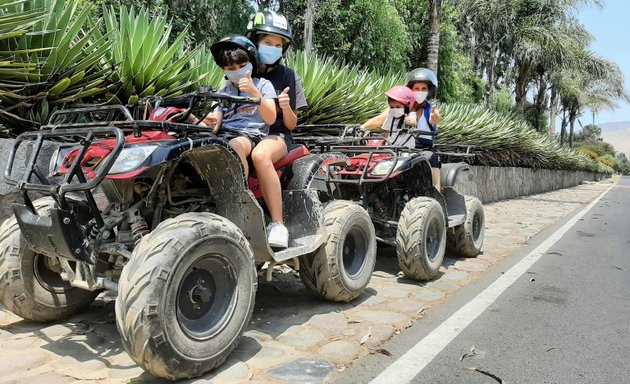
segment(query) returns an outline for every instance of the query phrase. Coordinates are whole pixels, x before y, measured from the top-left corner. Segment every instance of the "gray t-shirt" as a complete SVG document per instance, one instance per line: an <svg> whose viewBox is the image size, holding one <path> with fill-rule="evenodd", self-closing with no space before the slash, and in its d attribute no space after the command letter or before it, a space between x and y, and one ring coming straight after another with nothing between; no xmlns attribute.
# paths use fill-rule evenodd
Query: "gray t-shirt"
<svg viewBox="0 0 630 384"><path fill-rule="evenodd" d="M221 126L229 129L243 132L243 134L262 137L266 136L269 131L269 126L263 119L258 110L258 106L249 104L236 104L232 103L227 107L222 107L223 117L223 121ZM273 99L277 98L275 90L271 82L265 79L253 78L252 81L261 94L266 99ZM219 91L221 92L237 96L250 97L250 95L244 92L240 92L232 83L228 82L228 84Z"/></svg>

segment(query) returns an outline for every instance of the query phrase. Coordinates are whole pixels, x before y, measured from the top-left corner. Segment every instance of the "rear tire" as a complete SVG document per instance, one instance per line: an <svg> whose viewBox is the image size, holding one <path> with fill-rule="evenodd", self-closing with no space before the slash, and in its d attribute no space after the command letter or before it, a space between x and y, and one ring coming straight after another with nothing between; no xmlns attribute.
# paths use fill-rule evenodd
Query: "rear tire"
<svg viewBox="0 0 630 384"><path fill-rule="evenodd" d="M133 256L122 272L116 306L117 326L121 335L124 348L135 362L153 375L173 380L196 377L222 364L238 343L252 315L257 284L253 252L243 233L230 221L217 215L205 213L187 213L163 222L149 235L145 236L133 252Z"/></svg>
<svg viewBox="0 0 630 384"><path fill-rule="evenodd" d="M100 291L90 291L70 286L69 282L62 279L60 266L56 257L49 257L35 252L29 248L26 240L22 235L20 228L14 216L4 222L0 228L0 300L7 309L24 319L41 322L45 322L64 319L81 310L94 301ZM54 207L55 201L51 198L45 197L32 202L40 215L47 216L50 208Z"/></svg>
<svg viewBox="0 0 630 384"><path fill-rule="evenodd" d="M371 278L376 259L376 248L375 231L369 215L363 208L356 204L343 201L333 201L324 208L323 218L326 232L328 237L326 243L315 253L300 258L300 276L306 287L319 297L332 301L343 302L351 301L363 293Z"/></svg>
<svg viewBox="0 0 630 384"><path fill-rule="evenodd" d="M429 280L437 276L444 257L446 238L446 225L442 206L434 199L427 197L417 197L407 202L399 218L396 239L396 249L399 265L405 276L411 279L420 281Z"/></svg>
<svg viewBox="0 0 630 384"><path fill-rule="evenodd" d="M475 257L480 254L483 245L485 233L485 216L482 203L478 198L471 196L466 196L466 221L462 224L454 227L452 232L449 231L447 238L447 250L450 255L457 257Z"/></svg>

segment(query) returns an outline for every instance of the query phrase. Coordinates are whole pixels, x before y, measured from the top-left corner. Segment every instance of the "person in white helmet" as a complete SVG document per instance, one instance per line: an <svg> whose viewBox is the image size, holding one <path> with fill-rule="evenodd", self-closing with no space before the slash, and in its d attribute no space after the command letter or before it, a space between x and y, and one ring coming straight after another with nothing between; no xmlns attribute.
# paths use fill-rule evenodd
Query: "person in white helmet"
<svg viewBox="0 0 630 384"><path fill-rule="evenodd" d="M252 152L251 158L261 183L261 189L266 202L271 220L267 228L269 244L274 248L280 249L288 247L289 233L284 224L283 213L281 187L279 178L275 172L271 172L274 168L273 164L281 159L287 154L292 142L291 131L296 127L298 110L307 107L305 96L301 81L296 72L280 63L292 41L292 31L287 19L279 13L269 10L265 10L255 14L249 22L246 36L258 47L258 69L257 76L270 81L276 90L277 96L277 118L275 123L271 125L268 136L264 137Z"/></svg>

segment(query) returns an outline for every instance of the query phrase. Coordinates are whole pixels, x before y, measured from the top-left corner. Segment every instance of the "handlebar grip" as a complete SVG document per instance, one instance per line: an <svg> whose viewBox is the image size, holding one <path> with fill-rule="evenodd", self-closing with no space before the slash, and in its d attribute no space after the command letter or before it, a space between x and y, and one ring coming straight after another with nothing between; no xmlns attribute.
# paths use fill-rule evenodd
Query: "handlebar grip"
<svg viewBox="0 0 630 384"><path fill-rule="evenodd" d="M427 131L418 129L410 131L412 132L410 133L415 136L417 135L436 136L437 136L437 132L431 131Z"/></svg>
<svg viewBox="0 0 630 384"><path fill-rule="evenodd" d="M252 104L259 105L261 102L261 98L240 97L237 96L235 97L234 97L233 101L240 103Z"/></svg>
<svg viewBox="0 0 630 384"><path fill-rule="evenodd" d="M250 104L259 105L262 99L258 98L254 98L242 96L236 96L224 93L210 92L202 95L212 99L219 100L223 100L240 104Z"/></svg>
<svg viewBox="0 0 630 384"><path fill-rule="evenodd" d="M160 100L160 101L159 105L163 107L189 108L188 107L190 103L190 98L188 97L185 98L183 97L179 98L175 98L165 99Z"/></svg>

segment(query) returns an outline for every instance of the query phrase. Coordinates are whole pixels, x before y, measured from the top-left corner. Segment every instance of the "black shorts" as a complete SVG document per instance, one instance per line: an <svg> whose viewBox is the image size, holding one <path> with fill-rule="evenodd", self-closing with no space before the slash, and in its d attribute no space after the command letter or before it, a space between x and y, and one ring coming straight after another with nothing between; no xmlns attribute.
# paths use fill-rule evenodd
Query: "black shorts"
<svg viewBox="0 0 630 384"><path fill-rule="evenodd" d="M244 137L248 139L249 139L252 144L252 150L262 139L262 137L255 135L239 134L235 134L231 132L229 133L224 133L219 135L229 141L230 140L239 137Z"/></svg>
<svg viewBox="0 0 630 384"><path fill-rule="evenodd" d="M256 146L262 139L262 137L254 135L240 135L247 138L252 142L252 151Z"/></svg>
<svg viewBox="0 0 630 384"><path fill-rule="evenodd" d="M436 168L440 169L442 164L439 157L436 153L429 149L421 149L422 151L422 155L426 157L430 164L432 168Z"/></svg>
<svg viewBox="0 0 630 384"><path fill-rule="evenodd" d="M282 139L284 142L286 146L287 150L287 153L290 149L291 144L292 146L293 141L292 136L290 133L278 132L271 132L267 135L270 136L276 136Z"/></svg>

